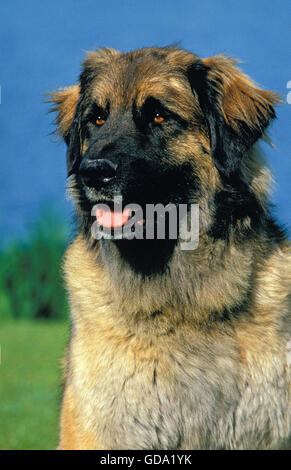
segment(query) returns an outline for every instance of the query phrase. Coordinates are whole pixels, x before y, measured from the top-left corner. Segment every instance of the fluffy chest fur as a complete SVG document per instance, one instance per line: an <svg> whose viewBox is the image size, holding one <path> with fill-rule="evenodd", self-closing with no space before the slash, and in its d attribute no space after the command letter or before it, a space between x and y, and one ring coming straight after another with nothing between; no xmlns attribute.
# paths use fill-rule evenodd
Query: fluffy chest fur
<svg viewBox="0 0 291 470"><path fill-rule="evenodd" d="M288 434L290 425L290 399L287 392L290 381L287 368L285 339L281 338L267 317L269 312L265 309L266 322L259 325L256 320L215 323L215 328L199 326L189 320L177 322L175 328L170 320L165 319L159 334L153 334L152 325L163 312L146 322L142 317L135 325L126 323L117 310L114 299L110 294L110 283L105 273L95 265L95 270L91 269L92 260L80 239L70 251L68 283L71 293L73 324L69 361L70 372L68 384L78 398L77 413L85 429L93 430L103 448L118 449L137 449L254 448L279 446Z"/></svg>

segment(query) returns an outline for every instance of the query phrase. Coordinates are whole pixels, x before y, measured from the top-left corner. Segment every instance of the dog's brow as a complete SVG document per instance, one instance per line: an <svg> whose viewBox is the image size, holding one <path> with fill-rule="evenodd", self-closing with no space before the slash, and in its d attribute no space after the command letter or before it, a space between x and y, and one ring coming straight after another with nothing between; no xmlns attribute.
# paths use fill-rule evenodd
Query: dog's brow
<svg viewBox="0 0 291 470"><path fill-rule="evenodd" d="M108 100L107 103L105 107L101 105L98 104L98 102L93 102L89 105L84 114L86 116L92 115L96 115L101 112L104 113L109 114L110 108L110 104Z"/></svg>
<svg viewBox="0 0 291 470"><path fill-rule="evenodd" d="M169 77L168 81L154 80L154 79L149 82L141 84L135 92L135 99L138 107L142 107L149 96L151 96L158 100L167 108L172 109L176 112L181 108L185 109L194 105L193 94L190 85L188 85L187 81L179 78L180 77Z"/></svg>

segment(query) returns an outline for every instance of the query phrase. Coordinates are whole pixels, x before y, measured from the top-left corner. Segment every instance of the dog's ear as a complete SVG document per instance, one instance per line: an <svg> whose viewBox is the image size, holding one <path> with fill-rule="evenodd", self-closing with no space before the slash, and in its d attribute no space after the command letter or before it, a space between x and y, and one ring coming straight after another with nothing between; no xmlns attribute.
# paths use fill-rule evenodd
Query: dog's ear
<svg viewBox="0 0 291 470"><path fill-rule="evenodd" d="M76 112L78 101L80 94L80 88L78 84L70 87L65 88L60 91L49 94L48 102L53 103L53 106L50 111L57 112L55 122L57 126L56 131L65 141L68 146L67 153L67 168L68 176L70 176L74 171L75 166L80 157L80 144L78 120L76 116Z"/></svg>
<svg viewBox="0 0 291 470"><path fill-rule="evenodd" d="M188 68L187 75L193 90L197 95L200 105L207 121L210 138L212 156L218 169L227 176L234 174L238 169L242 158L251 147L264 133L269 123L275 116L274 105L281 101L276 93L259 89L252 81L235 66L235 60L222 56L215 56L210 58L193 62Z"/></svg>

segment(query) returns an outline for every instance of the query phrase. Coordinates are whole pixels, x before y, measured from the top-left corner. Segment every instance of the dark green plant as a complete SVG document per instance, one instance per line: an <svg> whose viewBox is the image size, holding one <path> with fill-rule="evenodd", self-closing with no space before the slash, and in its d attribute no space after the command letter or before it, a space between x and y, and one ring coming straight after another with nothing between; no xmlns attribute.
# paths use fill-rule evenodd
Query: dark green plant
<svg viewBox="0 0 291 470"><path fill-rule="evenodd" d="M46 213L30 230L25 240L12 242L8 248L0 250L0 318L42 318L59 319L67 316L67 302L62 277L61 269L62 257L66 246L67 234L66 228L55 215Z"/></svg>

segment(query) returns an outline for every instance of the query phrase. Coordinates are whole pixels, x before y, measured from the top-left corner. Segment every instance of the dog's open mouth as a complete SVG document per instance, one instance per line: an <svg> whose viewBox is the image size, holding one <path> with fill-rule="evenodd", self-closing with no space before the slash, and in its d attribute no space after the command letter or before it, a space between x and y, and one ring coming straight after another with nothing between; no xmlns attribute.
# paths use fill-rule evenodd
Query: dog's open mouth
<svg viewBox="0 0 291 470"><path fill-rule="evenodd" d="M96 211L96 217L98 224L106 228L116 228L124 226L128 221L130 219L131 213L130 209L126 208L124 210L120 211L115 211L109 208L107 209L98 208Z"/></svg>
<svg viewBox="0 0 291 470"><path fill-rule="evenodd" d="M122 210L121 208L117 210L109 207L103 208L96 208L96 219L99 225L103 227L108 229L119 228L125 226L128 221L136 215L135 211L130 208L126 207ZM144 223L144 218L136 221L140 225Z"/></svg>
<svg viewBox="0 0 291 470"><path fill-rule="evenodd" d="M130 203L124 204L120 199L113 201L103 201L94 206L91 212L97 222L97 227L98 237L100 234L119 239L121 238L130 239L134 238L141 239L158 239L165 240L169 239L176 240L180 232L180 215L179 208L174 204L163 205L162 203L144 203L141 205L137 203Z"/></svg>

